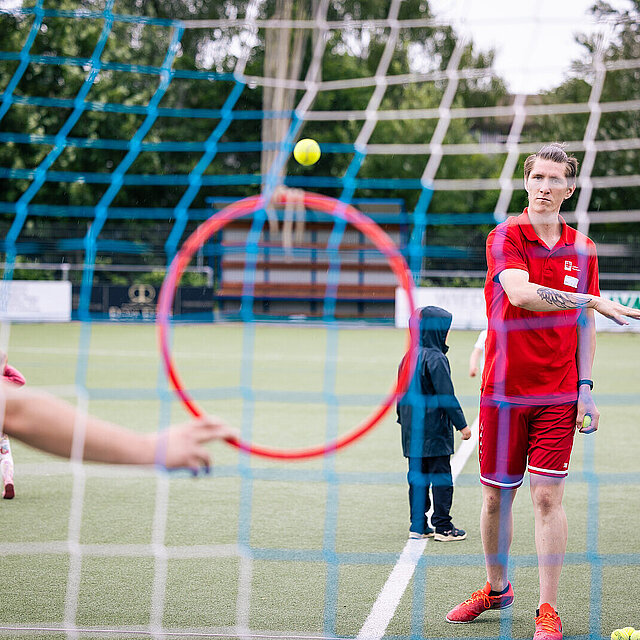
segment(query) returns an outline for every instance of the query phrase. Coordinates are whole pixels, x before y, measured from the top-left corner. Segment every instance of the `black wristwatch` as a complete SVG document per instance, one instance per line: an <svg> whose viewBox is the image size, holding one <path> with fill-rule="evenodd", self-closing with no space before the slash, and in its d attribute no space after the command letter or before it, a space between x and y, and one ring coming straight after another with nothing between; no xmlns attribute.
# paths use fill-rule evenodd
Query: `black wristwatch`
<svg viewBox="0 0 640 640"><path fill-rule="evenodd" d="M577 384L578 388L578 389L583 385L589 385L589 386L592 391L594 385L593 380L587 379L580 379Z"/></svg>

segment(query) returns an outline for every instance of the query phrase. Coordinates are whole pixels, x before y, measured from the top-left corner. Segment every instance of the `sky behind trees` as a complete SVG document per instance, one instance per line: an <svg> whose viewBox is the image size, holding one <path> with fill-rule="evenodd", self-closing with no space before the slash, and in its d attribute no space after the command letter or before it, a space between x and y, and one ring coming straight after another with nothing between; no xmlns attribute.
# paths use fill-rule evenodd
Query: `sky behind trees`
<svg viewBox="0 0 640 640"><path fill-rule="evenodd" d="M488 0L481 2L474 0L429 0L431 10L438 19L450 21L455 25L458 32L468 32L478 48L486 50L492 48L496 50L495 68L513 93L535 93L553 88L564 80L572 60L579 57L583 50L574 38L579 33L593 33L603 28L588 11L595 0L517 0ZM609 4L616 9L628 9L631 4L629 0L608 0Z"/></svg>

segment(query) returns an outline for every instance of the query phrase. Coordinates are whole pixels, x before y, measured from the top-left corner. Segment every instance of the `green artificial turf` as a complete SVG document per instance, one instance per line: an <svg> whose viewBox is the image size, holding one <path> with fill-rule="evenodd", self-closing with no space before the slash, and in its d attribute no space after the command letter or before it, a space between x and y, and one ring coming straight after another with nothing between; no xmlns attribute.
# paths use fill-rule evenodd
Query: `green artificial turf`
<svg viewBox="0 0 640 640"><path fill-rule="evenodd" d="M220 442L209 445L216 464L211 477L194 479L183 473L170 474L89 464L74 473L71 465L13 441L17 498L0 503L0 546L3 558L0 628L4 637L67 638L67 634L43 629L66 628L70 617L80 629L123 631L115 637L137 638L159 623L176 638L189 632L237 638L242 625L253 634L356 636L404 547L409 529L405 462L401 454L399 430L393 409L374 430L336 455L295 462L249 457ZM200 406L239 427L243 436L274 448L307 447L344 434L368 417L393 386L405 343L405 332L385 327L323 327L224 324L179 326L173 333L173 353L182 379ZM597 435L576 437L565 501L570 534L559 602L566 638L607 637L616 626L640 626L640 464L637 416L640 410L640 335L599 334L593 391L603 417ZM190 419L178 400L169 392L156 347L154 327L147 325L13 325L8 357L33 386L44 386L74 402L74 384L88 393L91 413L145 431ZM538 590L531 504L526 484L519 492L514 505L515 532L511 575L516 593L515 605L506 615L491 611L472 625L452 626L443 621L447 610L484 584L484 564L478 526L481 496L474 453L457 481L452 514L456 525L469 531L467 541L449 544L428 542L418 568L386 630L388 638L444 638L531 637ZM449 341L454 383L469 422L476 418L479 381L468 377L468 358L477 333L453 332ZM76 535L81 555L69 553ZM27 632L6 630L13 626L41 629ZM114 638L97 632L79 637Z"/></svg>

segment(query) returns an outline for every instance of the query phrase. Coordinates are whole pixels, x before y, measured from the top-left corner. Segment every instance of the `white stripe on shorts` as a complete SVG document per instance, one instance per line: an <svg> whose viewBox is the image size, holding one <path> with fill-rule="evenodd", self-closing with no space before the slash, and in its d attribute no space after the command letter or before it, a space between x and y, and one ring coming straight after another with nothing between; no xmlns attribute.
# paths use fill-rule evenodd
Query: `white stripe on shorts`
<svg viewBox="0 0 640 640"><path fill-rule="evenodd" d="M515 488L519 487L522 483L523 479L519 480L518 482L510 483L502 483L492 479L486 478L480 474L480 479L486 483L495 486L502 488Z"/></svg>
<svg viewBox="0 0 640 640"><path fill-rule="evenodd" d="M528 468L529 472L552 474L550 475L567 476L568 474L568 470L561 471L555 470L546 469L535 467L529 465Z"/></svg>

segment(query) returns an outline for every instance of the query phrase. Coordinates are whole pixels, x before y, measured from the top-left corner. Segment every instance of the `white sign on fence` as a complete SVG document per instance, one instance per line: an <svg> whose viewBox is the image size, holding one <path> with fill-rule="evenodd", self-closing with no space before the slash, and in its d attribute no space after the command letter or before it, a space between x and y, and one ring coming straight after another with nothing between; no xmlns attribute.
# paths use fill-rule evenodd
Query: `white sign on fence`
<svg viewBox="0 0 640 640"><path fill-rule="evenodd" d="M464 288L430 287L428 288L415 288L413 292L415 307L431 306L438 306L448 310L453 316L452 329L482 330L487 326L485 307L484 293L482 288ZM405 328L408 326L409 308L406 292L401 288L397 288L395 298L395 327ZM601 331L625 331L640 332L640 321L629 319L629 325L620 326L596 312L596 330ZM640 309L640 291L602 291L601 295L636 309Z"/></svg>
<svg viewBox="0 0 640 640"><path fill-rule="evenodd" d="M67 281L1 281L0 286L0 320L8 320L14 322L67 322L71 320L72 300L72 290L71 283Z"/></svg>

